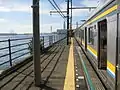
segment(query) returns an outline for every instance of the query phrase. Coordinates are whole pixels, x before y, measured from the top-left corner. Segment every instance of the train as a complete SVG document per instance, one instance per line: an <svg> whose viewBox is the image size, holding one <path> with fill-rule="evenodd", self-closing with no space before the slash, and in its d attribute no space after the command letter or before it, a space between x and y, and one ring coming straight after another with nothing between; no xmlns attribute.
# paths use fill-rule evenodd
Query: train
<svg viewBox="0 0 120 90"><path fill-rule="evenodd" d="M120 0L104 0L103 4L93 12L93 14L79 27L74 31L74 34L76 39L80 44L89 58L91 63L94 67L101 80L107 88L109 90L120 90Z"/></svg>

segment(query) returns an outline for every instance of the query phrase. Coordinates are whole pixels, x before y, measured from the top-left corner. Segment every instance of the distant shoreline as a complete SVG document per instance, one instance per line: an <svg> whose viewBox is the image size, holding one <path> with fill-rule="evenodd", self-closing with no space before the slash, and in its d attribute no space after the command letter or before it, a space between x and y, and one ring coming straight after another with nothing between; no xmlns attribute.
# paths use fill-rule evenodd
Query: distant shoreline
<svg viewBox="0 0 120 90"><path fill-rule="evenodd" d="M22 34L16 33L0 33L1 37L3 35L34 35L31 33L26 33ZM52 34L50 33L41 33L41 35L48 34Z"/></svg>
<svg viewBox="0 0 120 90"><path fill-rule="evenodd" d="M17 35L19 34L13 33L0 33L0 35Z"/></svg>

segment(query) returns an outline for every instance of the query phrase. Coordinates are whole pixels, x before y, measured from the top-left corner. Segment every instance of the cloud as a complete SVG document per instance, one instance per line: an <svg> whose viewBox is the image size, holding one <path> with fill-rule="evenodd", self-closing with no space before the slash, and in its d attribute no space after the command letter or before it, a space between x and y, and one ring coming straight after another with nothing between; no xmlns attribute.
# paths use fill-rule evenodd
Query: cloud
<svg viewBox="0 0 120 90"><path fill-rule="evenodd" d="M0 33L3 32L5 33L13 31L13 32L18 33L30 33L28 32L32 33L32 25L30 24L25 24L11 23L7 22L3 23L0 22Z"/></svg>
<svg viewBox="0 0 120 90"><path fill-rule="evenodd" d="M32 7L31 9L32 4L32 0L31 3L23 3L15 2L12 0L11 1L10 3L10 1L8 2L7 1L7 0L4 1L5 0L3 0L1 1L0 2L0 12L9 12L7 13L12 12L21 12L32 13ZM49 14L50 8L45 8L48 7L50 6L44 3L46 2L40 2L40 14ZM4 2L6 2L8 3L6 3Z"/></svg>
<svg viewBox="0 0 120 90"><path fill-rule="evenodd" d="M51 28L50 28L52 25L52 32L56 31L56 29L60 28L61 29L63 25L62 21L61 23L59 22L60 23L55 23L43 24L40 26L40 31L44 33L50 33L51 32Z"/></svg>
<svg viewBox="0 0 120 90"><path fill-rule="evenodd" d="M0 12L10 12L10 9L2 6L0 6Z"/></svg>
<svg viewBox="0 0 120 90"><path fill-rule="evenodd" d="M99 2L99 0L82 0L80 3L85 6L90 6L88 7L94 6L94 7L98 6Z"/></svg>
<svg viewBox="0 0 120 90"><path fill-rule="evenodd" d="M61 3L60 6L61 9L67 10L67 4L65 3Z"/></svg>
<svg viewBox="0 0 120 90"><path fill-rule="evenodd" d="M59 18L57 18L61 16L57 15L59 14L55 15L56 16L55 18L49 17L51 18L49 19L48 20L49 14L49 13L52 8L49 2L44 0L43 1L41 0L40 3L40 14L42 14L42 19L43 17L44 21L45 22L41 23L40 28L41 32L51 32L50 27L53 26L53 31L56 31L57 28L62 28L63 26L63 19ZM17 0L0 0L0 13L8 12L8 16L9 14L9 12L14 14L14 12L18 12L22 13L22 16L24 12L25 13L32 15L32 10L31 6L32 4L32 0L26 0L26 2L24 2L24 0L19 1ZM8 31L13 30L18 33L31 32L32 32L32 23L28 21L28 22L24 24L23 23L19 23L21 22L22 19L20 17L20 22L19 22L19 18L18 21L17 19L18 23L16 22L12 22L12 19L11 21L4 19L0 18L0 28L1 30L5 30L6 32L10 32ZM89 14L89 10L73 10L73 18L75 17L86 16L86 18ZM66 3L63 3L59 4L59 5L62 11L66 11L66 5L67 7ZM87 5L89 6L91 2L88 2L88 0L84 0L85 1L81 0L83 1L80 0L81 2L84 6ZM80 18L76 19L75 22L77 19L77 22ZM91 5L97 4L92 2L93 4ZM57 19L58 20L53 20L53 19ZM65 12L64 15L66 16ZM55 16L53 14L53 17ZM26 17L25 15L24 17ZM89 0L90 1L92 0ZM47 15L44 15L45 14ZM30 18L31 20L31 17Z"/></svg>
<svg viewBox="0 0 120 90"><path fill-rule="evenodd" d="M32 10L30 5L26 4L23 4L19 3L21 4L17 3L9 4L11 3L7 4L1 4L0 7L0 12L26 12L30 13Z"/></svg>
<svg viewBox="0 0 120 90"><path fill-rule="evenodd" d="M11 3L13 4L9 3L7 4L2 4L0 7L0 12L26 12L31 13L32 11L32 9L30 5L29 4L15 3Z"/></svg>
<svg viewBox="0 0 120 90"><path fill-rule="evenodd" d="M0 23L8 22L7 21L7 20L3 18L0 18Z"/></svg>
<svg viewBox="0 0 120 90"><path fill-rule="evenodd" d="M89 11L88 9L84 9L78 10L79 9L74 9L73 12L73 17L77 17L80 16L78 17L85 16L86 17L90 15L93 10ZM87 6L91 6L89 7L94 6L95 8L98 4L97 0L84 0L80 1L80 4L84 5L80 7ZM67 4L66 3L62 3L61 2L60 7L62 11L66 11L67 9L66 10ZM73 7L79 7L81 6L77 6L73 5Z"/></svg>

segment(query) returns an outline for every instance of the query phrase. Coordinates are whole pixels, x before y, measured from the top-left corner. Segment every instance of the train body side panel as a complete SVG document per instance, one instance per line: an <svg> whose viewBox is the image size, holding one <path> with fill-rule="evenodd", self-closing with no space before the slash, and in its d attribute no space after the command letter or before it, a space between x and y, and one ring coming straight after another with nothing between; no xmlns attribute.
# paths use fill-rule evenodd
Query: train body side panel
<svg viewBox="0 0 120 90"><path fill-rule="evenodd" d="M104 77L103 79L104 83L105 83L109 84L110 90L116 89L115 88L115 81L116 75L115 77L116 69L115 71L116 63L116 45L117 29L117 13L116 11L117 7L116 2L117 1L113 2L109 5L107 6L97 14L89 21L81 27L80 28L79 33L81 34L77 35L77 38L80 43L82 42L82 45L85 50L85 27L87 27L87 49L86 53L90 53L88 54L93 58L90 60L96 63L94 64L97 69L97 71L100 75ZM107 55L106 53L107 57L107 70L104 70L98 69L98 41L98 23L103 20L107 19L105 20L107 20ZM90 37L89 36L89 28L92 27L92 39L93 40L89 41ZM104 16L101 17L101 18L94 20L96 17L100 17L104 12ZM96 26L96 28L93 27ZM116 8L113 8L114 7ZM109 14L106 14L107 13Z"/></svg>
<svg viewBox="0 0 120 90"><path fill-rule="evenodd" d="M108 35L107 39L108 38L107 44L108 42L107 47L107 53L108 51L107 56L107 69L108 73L112 76L111 77L115 78L115 71L116 57L116 44L117 30L117 15L116 14L109 17L107 17L107 22L108 20L107 24L108 30L107 37Z"/></svg>

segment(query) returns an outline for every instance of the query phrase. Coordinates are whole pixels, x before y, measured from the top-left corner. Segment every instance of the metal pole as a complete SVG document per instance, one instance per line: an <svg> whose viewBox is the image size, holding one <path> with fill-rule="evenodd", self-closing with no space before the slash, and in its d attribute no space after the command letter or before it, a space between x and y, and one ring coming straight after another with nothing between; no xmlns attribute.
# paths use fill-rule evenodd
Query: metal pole
<svg viewBox="0 0 120 90"><path fill-rule="evenodd" d="M43 38L43 50L45 48L44 45L44 35Z"/></svg>
<svg viewBox="0 0 120 90"><path fill-rule="evenodd" d="M52 26L50 26L51 34L52 32Z"/></svg>
<svg viewBox="0 0 120 90"><path fill-rule="evenodd" d="M72 29L72 8L71 10L71 31ZM72 7L72 0L71 1L71 9Z"/></svg>
<svg viewBox="0 0 120 90"><path fill-rule="evenodd" d="M63 28L65 31L66 25L65 27L65 22L64 20Z"/></svg>
<svg viewBox="0 0 120 90"><path fill-rule="evenodd" d="M41 82L41 73L40 58L40 36L39 32L40 34L39 27L39 4L38 0L33 0L33 7L32 5L33 11L33 50L34 54L33 52L34 66L34 71L35 79L34 77L35 81L35 85L37 86L40 86Z"/></svg>
<svg viewBox="0 0 120 90"><path fill-rule="evenodd" d="M10 39L8 39L9 49L9 54L10 66L12 66L12 62L11 51L11 44Z"/></svg>
<svg viewBox="0 0 120 90"><path fill-rule="evenodd" d="M70 24L70 28L71 32L69 33L71 33L70 40L72 36L72 8L71 10L71 17L70 21L71 19ZM72 7L72 0L71 1L71 9Z"/></svg>
<svg viewBox="0 0 120 90"><path fill-rule="evenodd" d="M78 22L76 22L76 30L78 27Z"/></svg>
<svg viewBox="0 0 120 90"><path fill-rule="evenodd" d="M67 0L67 46L69 43L69 0Z"/></svg>

